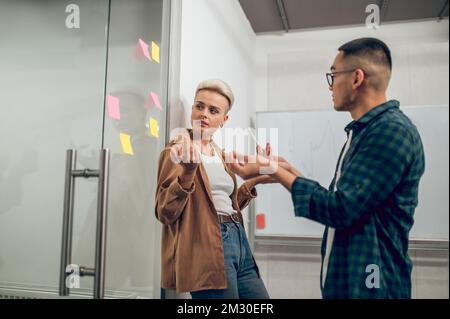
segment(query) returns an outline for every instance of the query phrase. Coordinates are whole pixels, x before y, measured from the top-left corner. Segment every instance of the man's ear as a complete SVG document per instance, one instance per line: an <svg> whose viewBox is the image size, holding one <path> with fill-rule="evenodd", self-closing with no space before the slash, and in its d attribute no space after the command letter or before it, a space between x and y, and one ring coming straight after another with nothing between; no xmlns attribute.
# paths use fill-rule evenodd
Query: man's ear
<svg viewBox="0 0 450 319"><path fill-rule="evenodd" d="M361 86L365 79L365 75L364 71L360 69L356 69L355 72L353 84L354 88L359 88Z"/></svg>

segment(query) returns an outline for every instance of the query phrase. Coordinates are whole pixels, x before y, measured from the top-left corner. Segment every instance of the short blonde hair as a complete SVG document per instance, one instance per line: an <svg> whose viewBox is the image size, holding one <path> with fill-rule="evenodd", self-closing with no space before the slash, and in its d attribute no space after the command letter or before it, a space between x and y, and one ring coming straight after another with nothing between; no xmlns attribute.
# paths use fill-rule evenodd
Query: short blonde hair
<svg viewBox="0 0 450 319"><path fill-rule="evenodd" d="M196 92L196 96L200 90L208 90L216 92L223 96L227 99L229 103L229 107L228 111L230 111L234 103L234 95L231 88L228 84L221 80L217 79L209 79L211 80L206 80L201 82L198 86Z"/></svg>

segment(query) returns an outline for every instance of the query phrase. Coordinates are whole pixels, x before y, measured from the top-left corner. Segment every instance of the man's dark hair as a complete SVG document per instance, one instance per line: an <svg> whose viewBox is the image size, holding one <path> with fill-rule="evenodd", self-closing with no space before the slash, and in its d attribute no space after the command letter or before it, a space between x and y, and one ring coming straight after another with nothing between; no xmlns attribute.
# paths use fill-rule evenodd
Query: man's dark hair
<svg viewBox="0 0 450 319"><path fill-rule="evenodd" d="M353 40L341 46L338 50L343 52L345 56L354 56L368 58L371 62L389 67L389 70L392 70L392 59L391 52L388 46L382 41L378 39L374 38L362 38Z"/></svg>

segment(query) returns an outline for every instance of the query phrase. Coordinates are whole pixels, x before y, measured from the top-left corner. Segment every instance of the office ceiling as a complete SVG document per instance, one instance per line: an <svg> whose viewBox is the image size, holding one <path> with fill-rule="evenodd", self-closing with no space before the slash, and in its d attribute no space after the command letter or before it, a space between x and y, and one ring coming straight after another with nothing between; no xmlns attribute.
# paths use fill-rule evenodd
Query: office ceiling
<svg viewBox="0 0 450 319"><path fill-rule="evenodd" d="M317 28L328 28L353 25L364 25L367 17L370 13L366 13L366 7L370 4L377 4L380 9L380 23L413 20L434 19L439 20L449 16L449 0L240 0L241 5L256 34L279 32L288 32L294 30Z"/></svg>

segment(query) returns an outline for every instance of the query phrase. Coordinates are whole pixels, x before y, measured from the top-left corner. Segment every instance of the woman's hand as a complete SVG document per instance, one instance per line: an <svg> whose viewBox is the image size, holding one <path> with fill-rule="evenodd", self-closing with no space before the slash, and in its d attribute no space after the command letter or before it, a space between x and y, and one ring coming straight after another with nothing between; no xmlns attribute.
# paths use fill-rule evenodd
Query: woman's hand
<svg viewBox="0 0 450 319"><path fill-rule="evenodd" d="M258 145L257 144L256 150L257 154L258 154L267 158L268 159L275 161L279 163L287 163L289 164L287 160L284 158L280 156L276 156L272 155L272 149L270 143L268 143L267 142L266 147L264 150Z"/></svg>
<svg viewBox="0 0 450 319"><path fill-rule="evenodd" d="M196 170L200 162L200 148L195 142L191 140L189 135L181 134L176 137L175 142L171 149L171 159L176 163L181 165L184 171L190 172Z"/></svg>
<svg viewBox="0 0 450 319"><path fill-rule="evenodd" d="M263 151L258 145L256 151L257 155L243 155L233 152L226 155L226 163L229 169L242 178L246 180L252 178L266 175L270 176L278 171L279 166L294 175L303 177L303 175L290 164L287 160L280 156L273 156L271 145L268 143ZM261 179L261 181L273 181L266 177Z"/></svg>
<svg viewBox="0 0 450 319"><path fill-rule="evenodd" d="M180 165L182 167L182 171L179 177L179 181L181 186L185 189L190 189L192 185L196 171L200 163L200 155L199 146L194 142L193 142L188 134L181 134L177 136L175 144L172 146L170 155L173 162Z"/></svg>
<svg viewBox="0 0 450 319"><path fill-rule="evenodd" d="M268 167L270 163L267 159L261 156L247 155L242 155L234 152L226 154L226 164L230 170L245 180L261 175L262 169Z"/></svg>
<svg viewBox="0 0 450 319"><path fill-rule="evenodd" d="M266 148L263 152L259 146L257 146L257 152L263 154L265 154L265 156L278 163L278 165L288 171L292 174L299 177L304 177L302 173L300 172L285 159L283 157L279 156L271 156L272 152L272 149L270 143L267 143Z"/></svg>
<svg viewBox="0 0 450 319"><path fill-rule="evenodd" d="M246 180L255 177L265 175L270 175L276 172L278 168L278 160L286 161L281 158L271 156L272 151L269 143L268 142L264 150L257 144L256 151L256 155L243 155L233 151L233 152L226 155L226 163L229 169L242 178ZM261 181L269 181L266 176L265 178L261 178Z"/></svg>

